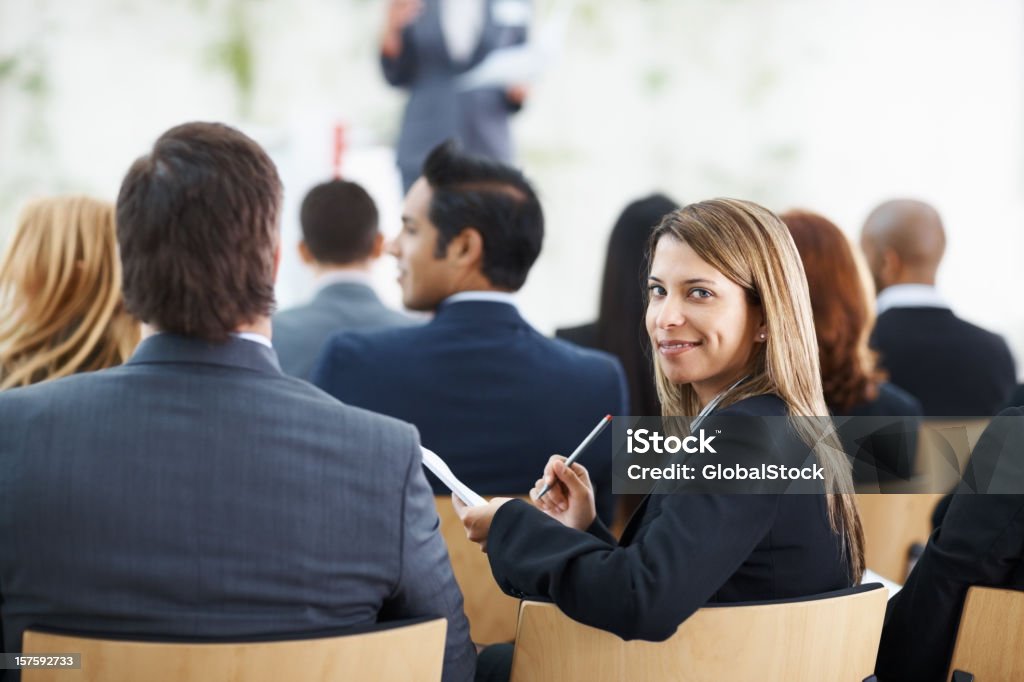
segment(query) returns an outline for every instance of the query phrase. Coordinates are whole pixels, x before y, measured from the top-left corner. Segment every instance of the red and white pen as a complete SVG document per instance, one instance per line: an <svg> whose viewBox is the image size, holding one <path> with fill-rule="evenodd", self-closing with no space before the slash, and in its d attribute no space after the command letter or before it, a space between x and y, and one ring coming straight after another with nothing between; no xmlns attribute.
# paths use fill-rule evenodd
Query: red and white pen
<svg viewBox="0 0 1024 682"><path fill-rule="evenodd" d="M612 420L612 416L608 414L598 424L565 461L565 466L570 467L578 459L580 455L597 437ZM546 484L537 495L537 499L543 497L551 488L551 484Z"/></svg>

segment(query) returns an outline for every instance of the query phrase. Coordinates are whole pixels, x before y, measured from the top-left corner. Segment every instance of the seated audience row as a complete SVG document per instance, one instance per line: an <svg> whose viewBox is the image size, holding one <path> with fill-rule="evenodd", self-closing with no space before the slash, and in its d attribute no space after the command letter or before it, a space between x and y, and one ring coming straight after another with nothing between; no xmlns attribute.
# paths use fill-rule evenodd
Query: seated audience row
<svg viewBox="0 0 1024 682"><path fill-rule="evenodd" d="M380 304L366 274L384 249L374 201L356 184L337 180L315 187L302 204L300 255L317 273L318 294L310 304L271 316L278 263L281 184L272 161L256 143L227 125L194 123L170 129L127 171L115 208L81 196L46 200L28 207L0 268L0 389L0 449L0 535L0 642L16 653L27 626L164 637L283 636L408 617L441 616L448 620L444 680L472 680L477 661L421 461L420 443L438 452L469 485L485 495L531 493L533 503L499 497L478 508L453 500L470 539L485 547L494 577L508 594L551 599L572 618L629 639L663 640L703 604L800 597L857 585L864 570L864 542L844 448L894 476L906 477L914 443L870 448L842 428L844 416L989 415L1010 398L1014 364L1002 339L956 318L933 290L945 240L937 212L920 202L888 202L871 214L862 237L883 310L872 337L871 296L846 237L822 216L793 210L781 218L754 203L721 198L680 207L659 195L628 206L611 236L599 318L593 327L560 332L601 350L543 337L520 316L513 299L542 249L544 216L534 188L518 170L441 145L431 153L405 199L401 232L391 245L406 308L434 315L425 325ZM620 539L611 536L611 461L600 453L567 467L563 456L606 414L697 415L693 428L735 416L792 418L793 429L772 447L811 453L827 475L814 495L655 494L644 497ZM979 582L1023 588L1020 496L956 496L900 597L891 603L878 666L884 680L943 675L965 588ZM478 679L507 679L512 648L498 644L482 653ZM983 436L970 466L981 467L999 444L1022 438L1014 421ZM985 348L985 367L969 377L951 354L966 339ZM718 446L756 454L764 447L758 433L724 429ZM799 418L831 415L840 420L839 440ZM610 453L610 430L593 449ZM926 633L913 647L904 643L912 631ZM946 386L931 379L941 365Z"/></svg>

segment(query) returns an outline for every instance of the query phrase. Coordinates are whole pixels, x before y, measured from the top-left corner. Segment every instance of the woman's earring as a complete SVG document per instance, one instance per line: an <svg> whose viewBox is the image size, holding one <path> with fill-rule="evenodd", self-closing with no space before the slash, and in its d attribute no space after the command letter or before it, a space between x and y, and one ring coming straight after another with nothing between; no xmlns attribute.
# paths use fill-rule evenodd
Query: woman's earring
<svg viewBox="0 0 1024 682"><path fill-rule="evenodd" d="M766 338L766 333L762 332L761 334L760 332L760 338L763 342Z"/></svg>

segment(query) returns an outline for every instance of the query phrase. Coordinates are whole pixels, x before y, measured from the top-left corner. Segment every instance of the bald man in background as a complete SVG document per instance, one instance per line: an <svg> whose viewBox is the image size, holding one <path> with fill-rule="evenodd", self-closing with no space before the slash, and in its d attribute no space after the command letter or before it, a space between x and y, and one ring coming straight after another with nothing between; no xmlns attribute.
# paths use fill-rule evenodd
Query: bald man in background
<svg viewBox="0 0 1024 682"><path fill-rule="evenodd" d="M947 243L940 215L932 206L916 200L900 199L885 202L871 212L862 230L861 243L878 291L878 318L870 344L881 353L881 360L893 383L913 394L922 404L926 416L994 416L1005 406L1016 384L1014 362L1006 342L999 336L958 318L935 288L936 276Z"/></svg>

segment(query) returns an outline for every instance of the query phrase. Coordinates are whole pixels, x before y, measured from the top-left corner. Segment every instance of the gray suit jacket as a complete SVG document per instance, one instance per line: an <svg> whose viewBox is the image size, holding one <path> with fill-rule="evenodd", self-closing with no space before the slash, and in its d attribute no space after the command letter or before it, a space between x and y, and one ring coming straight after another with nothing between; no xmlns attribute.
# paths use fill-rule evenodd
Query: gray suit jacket
<svg viewBox="0 0 1024 682"><path fill-rule="evenodd" d="M406 191L419 175L423 161L432 148L449 138L457 139L465 151L510 163L513 156L507 115L519 109L507 99L503 88L485 88L463 91L457 87L457 78L479 64L495 49L525 43L528 26L514 18L524 13L495 10L498 5L524 5L528 15L529 0L484 0L487 4L480 42L469 60L463 63L452 60L446 46L440 15L440 0L425 0L423 13L403 31L403 50L396 59L382 58L383 73L390 84L407 88L410 94L403 118L397 148L397 158Z"/></svg>
<svg viewBox="0 0 1024 682"><path fill-rule="evenodd" d="M320 290L309 304L281 311L273 317L273 343L283 371L287 374L301 378L308 378L313 363L329 335L337 331L368 331L417 324L416 320L383 305L370 287L355 282L332 284Z"/></svg>
<svg viewBox="0 0 1024 682"><path fill-rule="evenodd" d="M428 615L449 619L444 680L472 680L476 661L460 596L439 529L433 497L422 470L417 431L408 424L340 403L309 384L281 373L271 349L239 338L217 346L167 333L145 339L126 365L0 393L0 608L4 651L20 652L23 630L31 626L138 635L192 637L282 635Z"/></svg>

